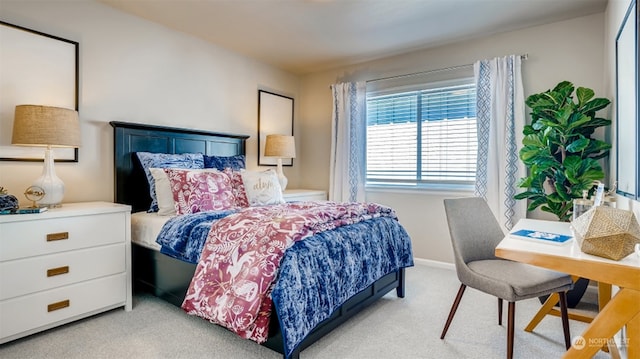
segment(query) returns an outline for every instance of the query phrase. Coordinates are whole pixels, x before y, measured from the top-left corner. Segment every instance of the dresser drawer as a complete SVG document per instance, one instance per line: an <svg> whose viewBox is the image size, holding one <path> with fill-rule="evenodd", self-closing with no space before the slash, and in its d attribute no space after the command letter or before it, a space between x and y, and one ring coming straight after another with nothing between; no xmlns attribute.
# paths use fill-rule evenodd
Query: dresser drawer
<svg viewBox="0 0 640 359"><path fill-rule="evenodd" d="M108 307L114 307L125 304L126 292L126 284L125 273L102 278L21 297L0 301L0 343L3 338L27 331L34 332L34 329L81 315L88 315Z"/></svg>
<svg viewBox="0 0 640 359"><path fill-rule="evenodd" d="M24 221L4 223L0 223L0 262L10 260L46 254L57 253L70 250L85 248L119 242L123 242L125 235L125 213L108 213L86 216L75 216L60 218L43 219L35 221Z"/></svg>
<svg viewBox="0 0 640 359"><path fill-rule="evenodd" d="M96 278L125 272L126 268L125 243L120 243L92 248L10 261L0 262L0 300L6 299L40 291L46 290Z"/></svg>

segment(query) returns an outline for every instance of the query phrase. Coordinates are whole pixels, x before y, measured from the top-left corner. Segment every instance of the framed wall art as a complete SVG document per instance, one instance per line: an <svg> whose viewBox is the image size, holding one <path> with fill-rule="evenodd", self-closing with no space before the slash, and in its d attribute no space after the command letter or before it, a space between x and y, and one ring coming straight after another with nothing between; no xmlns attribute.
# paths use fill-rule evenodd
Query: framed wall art
<svg viewBox="0 0 640 359"><path fill-rule="evenodd" d="M28 104L60 107L78 110L79 60L79 43L19 26L0 21L0 160L9 161L43 161L43 147L34 147L12 146L11 142L15 105ZM78 162L78 149L70 148L54 148L54 157L56 161L71 162Z"/></svg>
<svg viewBox="0 0 640 359"><path fill-rule="evenodd" d="M258 166L276 165L278 159L264 156L264 150L267 135L277 134L284 135L293 135L293 124L294 102L293 98L270 92L263 90L258 90ZM293 159L284 158L282 161L283 166L293 166Z"/></svg>

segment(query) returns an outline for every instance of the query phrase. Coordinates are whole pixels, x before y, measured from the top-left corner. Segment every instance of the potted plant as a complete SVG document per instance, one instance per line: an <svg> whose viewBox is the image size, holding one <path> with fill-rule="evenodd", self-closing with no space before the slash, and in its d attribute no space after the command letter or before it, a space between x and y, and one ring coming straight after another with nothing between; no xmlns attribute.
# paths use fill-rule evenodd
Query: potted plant
<svg viewBox="0 0 640 359"><path fill-rule="evenodd" d="M597 128L610 125L612 121L596 116L596 112L605 108L610 104L610 100L603 98L594 98L594 90L578 86L576 90L572 82L562 81L551 90L529 96L525 103L531 110L531 124L524 127L523 147L518 155L528 169L528 176L521 178L517 186L527 190L516 195L515 200L529 199L528 212L539 208L543 211L554 214L561 222L571 220L574 199L582 197L585 190L592 196L594 188L593 182L602 180L605 174L598 160L608 156L611 145L592 136ZM587 279L581 279L576 284L573 291L569 293L569 306L574 307L583 295L588 283Z"/></svg>
<svg viewBox="0 0 640 359"><path fill-rule="evenodd" d="M610 125L612 121L602 118L596 117L596 112L607 107L611 101L605 98L594 98L594 91L580 86L575 91L576 102L573 97L575 87L571 82L563 81L552 90L529 96L525 103L531 110L531 124L524 127L523 147L518 155L528 169L528 176L521 178L517 186L527 190L516 195L516 200L529 199L528 211L532 211L539 207L543 211L555 214L560 221L569 221L572 215L573 199L580 198L585 190L592 194L594 181L601 181L605 175L598 160L608 156L611 145L592 136L597 128Z"/></svg>

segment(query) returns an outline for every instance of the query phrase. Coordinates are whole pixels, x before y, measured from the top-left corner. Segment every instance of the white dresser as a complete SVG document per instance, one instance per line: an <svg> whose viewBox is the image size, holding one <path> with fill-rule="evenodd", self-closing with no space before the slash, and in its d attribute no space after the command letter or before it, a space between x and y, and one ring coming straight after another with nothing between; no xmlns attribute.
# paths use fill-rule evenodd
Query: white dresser
<svg viewBox="0 0 640 359"><path fill-rule="evenodd" d="M327 193L321 190L301 189L286 189L283 193L284 200L287 202L304 201L320 201L327 200Z"/></svg>
<svg viewBox="0 0 640 359"><path fill-rule="evenodd" d="M61 207L37 214L0 215L0 344L12 340L104 311L123 306L128 312L132 307L130 224L130 206L104 202L66 203Z"/></svg>

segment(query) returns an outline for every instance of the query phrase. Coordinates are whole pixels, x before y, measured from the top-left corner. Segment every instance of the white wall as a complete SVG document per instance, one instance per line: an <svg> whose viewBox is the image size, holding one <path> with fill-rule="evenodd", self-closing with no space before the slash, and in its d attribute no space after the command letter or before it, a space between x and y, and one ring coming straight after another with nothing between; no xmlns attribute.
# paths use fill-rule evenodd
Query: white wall
<svg viewBox="0 0 640 359"><path fill-rule="evenodd" d="M611 119L613 120L611 141L615 150L615 134L617 130L615 114L616 74L615 41L623 19L632 0L609 0L605 14L605 89L607 96L613 100L613 102L610 110L611 114ZM633 210L637 218L640 218L640 202L631 200L625 197L617 196L617 204L618 208ZM615 179L616 171L615 151L611 157L610 166L610 172L612 179Z"/></svg>
<svg viewBox="0 0 640 359"><path fill-rule="evenodd" d="M0 5L0 20L79 42L80 46L80 96L79 113L81 122L82 142L78 163L56 163L57 174L66 184L65 202L99 200L113 201L113 136L109 121L121 121L194 128L215 131L251 135L247 144L248 168L257 167L257 90L261 88L299 98L299 77L229 51L198 39L123 13L105 5L92 1L11 1L3 0ZM42 163L0 162L0 185L19 196L41 172ZM284 170L292 173L291 186L296 186L295 167Z"/></svg>
<svg viewBox="0 0 640 359"><path fill-rule="evenodd" d="M339 69L311 74L303 77L301 87L301 112L298 135L301 143L301 172L300 185L304 187L327 189L332 107L329 84L344 81L364 80L468 64L480 59L515 54L528 54L530 58L523 63L523 77L525 96L551 88L561 81L568 80L579 86L592 88L600 96L604 96L603 64L604 38L604 13L491 36L419 52L397 56ZM374 192L368 191L367 200L393 205L412 238L415 257L452 263L453 257L442 202L443 198L465 196L471 193L440 193Z"/></svg>

